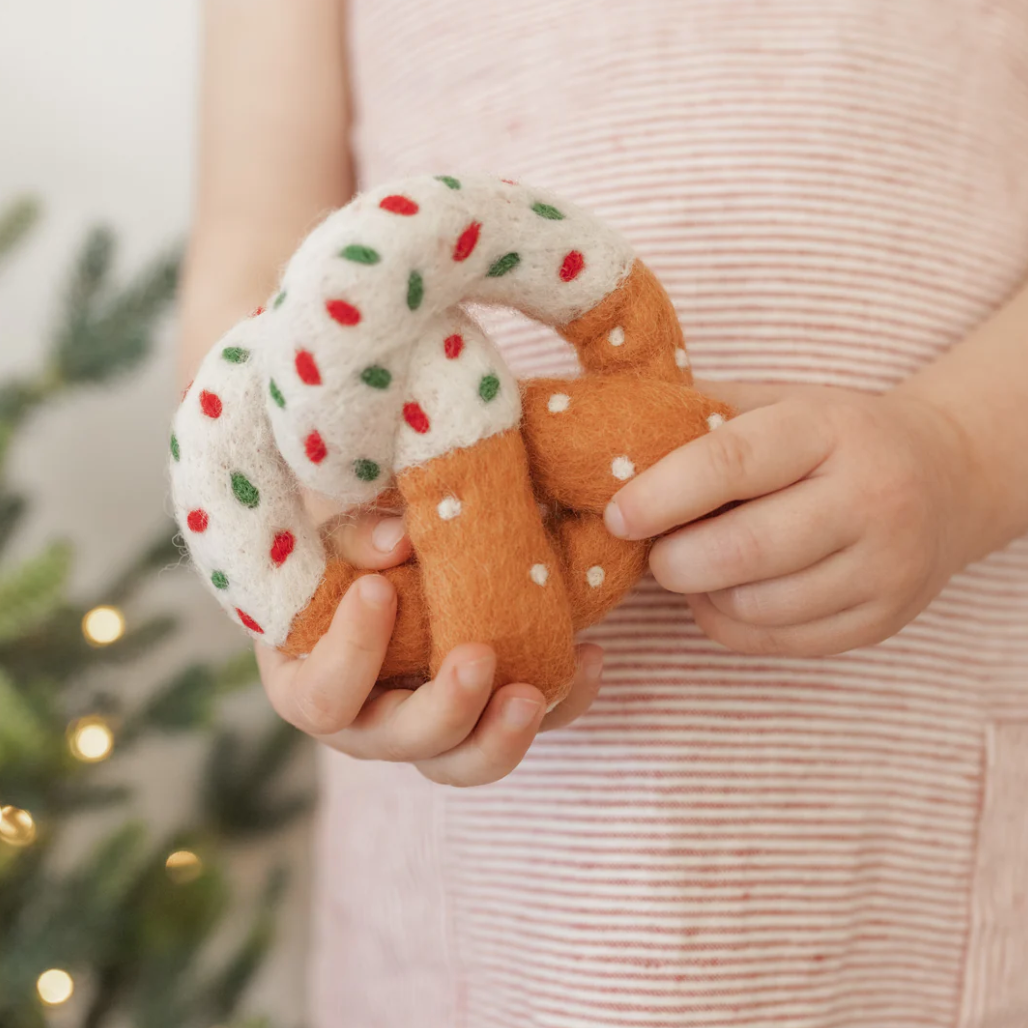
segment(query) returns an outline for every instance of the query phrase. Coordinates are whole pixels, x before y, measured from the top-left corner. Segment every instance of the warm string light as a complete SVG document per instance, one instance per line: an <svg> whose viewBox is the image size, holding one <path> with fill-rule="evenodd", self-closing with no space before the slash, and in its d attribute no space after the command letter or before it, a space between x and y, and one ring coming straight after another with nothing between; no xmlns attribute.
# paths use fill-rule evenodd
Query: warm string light
<svg viewBox="0 0 1028 1028"><path fill-rule="evenodd" d="M166 871L170 879L177 884L183 884L194 881L203 873L203 862L197 854L188 850L178 850L168 856L165 863Z"/></svg>
<svg viewBox="0 0 1028 1028"><path fill-rule="evenodd" d="M95 646L107 646L121 638L125 630L125 620L121 611L113 606L104 605L95 607L86 613L82 621L82 632L88 642Z"/></svg>
<svg viewBox="0 0 1028 1028"><path fill-rule="evenodd" d="M83 762L92 763L103 761L111 754L114 743L113 732L105 720L99 716L81 717L68 727L68 744L72 755Z"/></svg>
<svg viewBox="0 0 1028 1028"><path fill-rule="evenodd" d="M74 991L74 982L72 978L65 970L53 968L42 973L37 980L36 986L38 994L43 1003L49 1006L58 1006L70 999Z"/></svg>
<svg viewBox="0 0 1028 1028"><path fill-rule="evenodd" d="M9 845L18 848L27 847L35 841L37 833L35 822L29 812L12 805L0 806L0 838Z"/></svg>

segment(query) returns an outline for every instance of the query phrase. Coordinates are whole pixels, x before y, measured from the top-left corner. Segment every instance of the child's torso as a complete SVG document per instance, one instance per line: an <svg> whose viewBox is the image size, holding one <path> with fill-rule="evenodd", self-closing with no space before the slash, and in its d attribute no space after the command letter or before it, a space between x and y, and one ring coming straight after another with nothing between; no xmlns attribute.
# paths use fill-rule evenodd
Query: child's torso
<svg viewBox="0 0 1028 1028"><path fill-rule="evenodd" d="M701 637L679 601L648 581L593 635L608 651L604 690L593 709L571 729L540 738L518 773L494 787L458 793L424 785L412 771L327 758L316 973L321 1028L740 1025L993 1027L1028 1023L1028 875L1023 872L1028 812L1028 544L1022 541L959 576L923 616L887 644L824 661L739 658ZM1005 301L1028 267L1028 2L993 0L511 0L350 0L360 175L375 184L409 171L490 170L560 191L614 222L661 277L680 312L698 375L809 381L882 390L931 359ZM569 349L539 327L504 314L487 320L521 374L574 370Z"/></svg>

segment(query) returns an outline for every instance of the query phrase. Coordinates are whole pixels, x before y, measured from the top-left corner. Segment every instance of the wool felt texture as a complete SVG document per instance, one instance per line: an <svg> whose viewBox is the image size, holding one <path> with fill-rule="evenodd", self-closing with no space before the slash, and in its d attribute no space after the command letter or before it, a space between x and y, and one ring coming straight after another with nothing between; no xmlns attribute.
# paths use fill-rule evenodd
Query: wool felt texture
<svg viewBox="0 0 1028 1028"><path fill-rule="evenodd" d="M643 572L649 544L612 539L602 524L602 509L621 485L673 449L719 425L732 411L694 390L679 320L662 286L615 231L571 203L536 188L480 175L412 179L362 195L317 226L287 264L276 296L211 348L175 417L169 449L173 503L193 560L221 604L256 637L297 656L310 652L358 572L330 551L300 501L300 483L349 510L383 507L404 509L415 555L409 564L386 572L398 590L398 618L381 676L434 674L447 650L464 641L490 642L498 653L497 685L521 679L539 686L553 704L564 694L574 674L573 632L605 616ZM515 381L497 349L462 307L468 301L509 305L552 326L576 348L583 371L579 378Z"/></svg>

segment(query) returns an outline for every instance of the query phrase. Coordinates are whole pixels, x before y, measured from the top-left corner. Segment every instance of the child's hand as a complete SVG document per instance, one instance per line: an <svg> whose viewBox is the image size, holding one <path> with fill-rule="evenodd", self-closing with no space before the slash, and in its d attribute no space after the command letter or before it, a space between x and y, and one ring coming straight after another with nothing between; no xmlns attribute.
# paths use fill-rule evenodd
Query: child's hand
<svg viewBox="0 0 1028 1028"><path fill-rule="evenodd" d="M490 783L510 773L524 756L537 732L567 724L588 709L599 687L603 650L590 644L579 648L579 672L569 697L547 716L542 692L530 684L509 684L493 692L495 656L486 644L466 644L451 650L434 680L414 690L382 688L376 684L393 627L397 599L391 583L381 575L360 577L343 597L329 629L305 660L294 659L259 643L256 648L263 682L271 703L280 716L327 745L358 758L411 762L428 778L446 784L465 786ZM367 518L348 525L334 540L341 555L356 566L378 570L401 563L411 551L398 518Z"/></svg>
<svg viewBox="0 0 1028 1028"><path fill-rule="evenodd" d="M699 626L712 638L734 650L752 654L826 655L881 641L898 631L931 601L947 581L975 555L974 466L961 430L940 409L898 391L880 397L838 389L713 383L701 388L744 412L711 433L675 451L619 490L605 515L607 526L618 537L637 539L672 531L654 545L649 563L656 578L667 589L685 594ZM749 501L711 519L695 520L736 499Z"/></svg>

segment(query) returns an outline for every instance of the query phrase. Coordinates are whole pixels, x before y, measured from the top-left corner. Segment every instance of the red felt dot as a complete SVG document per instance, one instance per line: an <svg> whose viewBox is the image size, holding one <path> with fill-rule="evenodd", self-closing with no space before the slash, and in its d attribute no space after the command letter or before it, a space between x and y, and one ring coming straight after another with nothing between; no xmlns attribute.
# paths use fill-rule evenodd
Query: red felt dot
<svg viewBox="0 0 1028 1028"><path fill-rule="evenodd" d="M459 334L454 334L447 337L444 342L444 348L445 356L449 359L455 359L459 357L464 347L464 342L463 337Z"/></svg>
<svg viewBox="0 0 1028 1028"><path fill-rule="evenodd" d="M576 278L583 269L585 265L585 261L583 256L579 251L573 250L567 254L565 258L559 273L561 280L565 282L569 282Z"/></svg>
<svg viewBox="0 0 1028 1028"><path fill-rule="evenodd" d="M272 562L277 566L281 566L293 551L295 544L295 539L292 533L288 531L284 531L277 534L274 538L270 553Z"/></svg>
<svg viewBox="0 0 1028 1028"><path fill-rule="evenodd" d="M410 216L418 213L419 207L417 203L405 196L401 195L391 195L384 198L379 205L382 209L398 215Z"/></svg>
<svg viewBox="0 0 1028 1028"><path fill-rule="evenodd" d="M361 314L357 308L342 300L336 299L326 301L326 309L329 315L338 323L345 326L352 326L358 324L361 319Z"/></svg>
<svg viewBox="0 0 1028 1028"><path fill-rule="evenodd" d="M265 308L262 306L257 306L252 312L250 316L253 317L259 316L265 312Z"/></svg>
<svg viewBox="0 0 1028 1028"><path fill-rule="evenodd" d="M459 262L466 260L473 251L478 241L481 228L481 224L477 222L471 222L463 231L457 240L452 255L453 260Z"/></svg>
<svg viewBox="0 0 1028 1028"><path fill-rule="evenodd" d="M195 533L202 533L207 529L209 522L209 517L206 511L202 509L194 509L188 513L187 520L188 528Z"/></svg>
<svg viewBox="0 0 1028 1028"><path fill-rule="evenodd" d="M237 607L236 612L242 624L247 628L262 635L264 630L261 627L255 620L246 613Z"/></svg>
<svg viewBox="0 0 1028 1028"><path fill-rule="evenodd" d="M295 362L297 372L301 380L307 385L320 385L322 381L319 369L313 355L308 351L302 349L297 351Z"/></svg>
<svg viewBox="0 0 1028 1028"><path fill-rule="evenodd" d="M311 462L318 464L324 459L327 454L327 448L322 438L316 429L308 435L305 441L305 449L306 455Z"/></svg>
<svg viewBox="0 0 1028 1028"><path fill-rule="evenodd" d="M420 434L428 433L430 426L429 419L427 415L417 402L407 402L403 408L403 415L406 422L412 429Z"/></svg>
<svg viewBox="0 0 1028 1028"><path fill-rule="evenodd" d="M514 186L516 186L517 182L513 180L507 179L501 179L501 182Z"/></svg>
<svg viewBox="0 0 1028 1028"><path fill-rule="evenodd" d="M215 420L221 416L223 408L222 402L218 396L211 392L205 390L200 392L200 403L203 414Z"/></svg>

